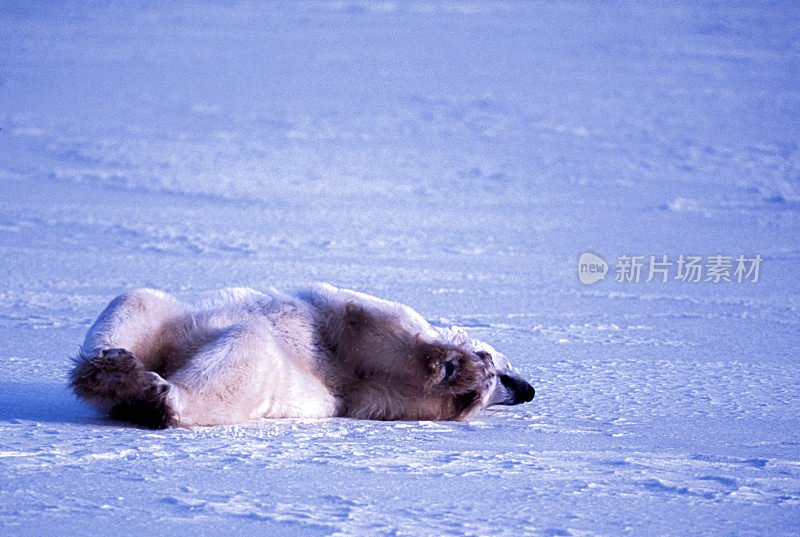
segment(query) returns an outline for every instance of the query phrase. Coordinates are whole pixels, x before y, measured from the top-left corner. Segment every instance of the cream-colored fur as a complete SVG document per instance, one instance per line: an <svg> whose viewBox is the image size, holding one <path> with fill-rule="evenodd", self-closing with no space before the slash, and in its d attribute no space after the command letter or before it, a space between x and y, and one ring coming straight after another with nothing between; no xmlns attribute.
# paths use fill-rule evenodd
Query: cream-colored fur
<svg viewBox="0 0 800 537"><path fill-rule="evenodd" d="M197 306L190 306L160 291L141 289L126 293L113 300L89 330L71 375L71 384L77 395L100 410L122 419L153 426L184 426L229 424L256 418L348 416L375 419L461 419L481 408L494 403L511 404L532 398L534 389L514 373L503 356L483 342L471 339L459 328L440 329L429 324L417 312L403 305L321 283L292 295L238 288L223 290Z"/></svg>

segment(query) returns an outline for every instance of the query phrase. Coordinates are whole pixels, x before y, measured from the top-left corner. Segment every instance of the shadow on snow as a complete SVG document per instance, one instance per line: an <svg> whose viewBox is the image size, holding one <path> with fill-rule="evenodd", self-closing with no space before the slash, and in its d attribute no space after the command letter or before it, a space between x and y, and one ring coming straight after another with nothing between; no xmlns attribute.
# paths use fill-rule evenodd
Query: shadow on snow
<svg viewBox="0 0 800 537"><path fill-rule="evenodd" d="M107 423L108 419L97 414L90 408L78 401L66 387L54 383L20 382L0 381L0 422L11 422L16 420L58 423Z"/></svg>

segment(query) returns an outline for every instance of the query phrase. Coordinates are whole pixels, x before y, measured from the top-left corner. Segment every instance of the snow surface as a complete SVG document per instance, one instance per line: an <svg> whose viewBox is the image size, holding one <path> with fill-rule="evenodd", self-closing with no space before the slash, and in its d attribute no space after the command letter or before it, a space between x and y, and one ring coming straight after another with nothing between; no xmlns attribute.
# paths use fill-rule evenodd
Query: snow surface
<svg viewBox="0 0 800 537"><path fill-rule="evenodd" d="M538 3L459 1L259 3L198 2L167 10L158 3L0 2L0 534L249 534L324 535L796 535L800 530L800 145L800 6L797 2L662 4L634 1L602 6L587 1ZM281 420L227 427L150 431L113 423L76 402L65 387L66 372L87 327L110 299L127 288L151 285L190 299L226 285L292 289L310 281L326 281L409 304L436 324L456 323L505 352L538 389L532 404L486 410L467 423ZM763 255L762 276L758 283L578 283L575 261L586 250L613 261L618 255Z"/></svg>

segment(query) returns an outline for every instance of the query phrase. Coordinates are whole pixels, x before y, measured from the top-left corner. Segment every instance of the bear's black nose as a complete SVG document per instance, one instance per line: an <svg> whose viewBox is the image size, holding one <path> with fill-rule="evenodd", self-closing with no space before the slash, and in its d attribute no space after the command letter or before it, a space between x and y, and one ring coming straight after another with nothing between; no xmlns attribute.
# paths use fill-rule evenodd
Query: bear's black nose
<svg viewBox="0 0 800 537"><path fill-rule="evenodd" d="M521 391L519 395L521 399L521 402L529 402L534 398L535 394L535 389L531 385L526 383L525 387Z"/></svg>
<svg viewBox="0 0 800 537"><path fill-rule="evenodd" d="M515 405L531 401L534 397L535 393L535 389L526 381L520 377L501 374L500 379L501 383L512 393L512 400L504 404Z"/></svg>

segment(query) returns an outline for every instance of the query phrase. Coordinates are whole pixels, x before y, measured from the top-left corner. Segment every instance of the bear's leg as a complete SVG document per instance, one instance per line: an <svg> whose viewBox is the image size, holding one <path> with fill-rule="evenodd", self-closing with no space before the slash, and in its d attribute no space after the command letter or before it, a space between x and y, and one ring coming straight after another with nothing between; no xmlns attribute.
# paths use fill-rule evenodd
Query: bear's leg
<svg viewBox="0 0 800 537"><path fill-rule="evenodd" d="M85 358L97 356L105 349L124 349L137 357L148 371L158 371L164 368L164 362L174 349L177 336L180 332L175 325L188 311L188 307L183 303L172 296L162 292L150 289L137 289L118 296L107 306L89 330L81 347L81 356Z"/></svg>
<svg viewBox="0 0 800 537"><path fill-rule="evenodd" d="M125 293L114 299L105 309L89 330L70 374L70 385L76 395L102 412L108 412L118 405L135 401L149 401L148 405L158 407L167 385L165 380L155 372L163 369L166 362L175 346L175 336L178 332L169 326L185 315L189 308L170 295L148 289L140 289Z"/></svg>

